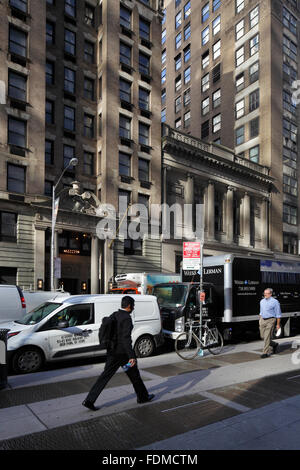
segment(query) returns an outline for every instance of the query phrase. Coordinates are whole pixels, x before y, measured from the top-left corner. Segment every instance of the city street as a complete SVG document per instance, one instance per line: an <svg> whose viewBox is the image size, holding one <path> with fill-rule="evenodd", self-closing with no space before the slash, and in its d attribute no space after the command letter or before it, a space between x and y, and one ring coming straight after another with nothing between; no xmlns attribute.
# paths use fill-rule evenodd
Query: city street
<svg viewBox="0 0 300 470"><path fill-rule="evenodd" d="M299 449L300 436L300 396L299 389L300 379L299 352L291 346L300 341L300 335L292 338L281 338L279 353L267 359L260 359L262 341L255 341L226 345L220 357L209 355L190 361L182 361L173 350L157 356L139 360L140 371L150 393L155 393L155 399L150 404L138 405L132 387L121 368L95 403L102 408L95 412L88 411L81 404L91 386L105 365L102 357L99 362L89 361L49 368L39 373L8 377L8 388L0 391L0 450L79 450L124 451L141 449L149 451L168 450L237 449Z"/></svg>

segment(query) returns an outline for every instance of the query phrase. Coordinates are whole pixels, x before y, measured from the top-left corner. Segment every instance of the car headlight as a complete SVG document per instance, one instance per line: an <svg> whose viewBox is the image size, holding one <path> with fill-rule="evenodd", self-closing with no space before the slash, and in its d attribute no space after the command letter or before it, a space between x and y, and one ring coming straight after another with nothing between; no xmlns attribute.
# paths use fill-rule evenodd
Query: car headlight
<svg viewBox="0 0 300 470"><path fill-rule="evenodd" d="M182 332L184 331L184 327L185 321L184 317L180 317L175 320L175 332Z"/></svg>
<svg viewBox="0 0 300 470"><path fill-rule="evenodd" d="M7 334L7 339L8 339L19 334L21 332L19 331L15 332L12 332Z"/></svg>

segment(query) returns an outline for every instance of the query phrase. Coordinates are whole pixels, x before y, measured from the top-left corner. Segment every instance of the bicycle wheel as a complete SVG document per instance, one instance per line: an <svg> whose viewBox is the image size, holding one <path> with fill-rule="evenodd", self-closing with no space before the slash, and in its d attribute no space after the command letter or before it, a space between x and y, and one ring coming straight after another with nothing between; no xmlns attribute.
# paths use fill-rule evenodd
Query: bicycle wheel
<svg viewBox="0 0 300 470"><path fill-rule="evenodd" d="M191 335L185 332L180 334L177 338L175 342L175 350L176 352L179 356L180 357L185 360L189 360L194 359L197 355L199 351L201 346L199 340L196 335L192 332Z"/></svg>
<svg viewBox="0 0 300 470"><path fill-rule="evenodd" d="M223 348L223 338L221 334L216 327L208 330L207 341L207 348L210 353L214 355L219 355Z"/></svg>

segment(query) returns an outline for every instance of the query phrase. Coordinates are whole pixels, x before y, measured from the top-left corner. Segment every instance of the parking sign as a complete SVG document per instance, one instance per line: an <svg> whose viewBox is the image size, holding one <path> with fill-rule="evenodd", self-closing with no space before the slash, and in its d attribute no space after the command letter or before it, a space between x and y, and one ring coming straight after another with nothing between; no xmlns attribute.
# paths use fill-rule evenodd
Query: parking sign
<svg viewBox="0 0 300 470"><path fill-rule="evenodd" d="M201 243L199 242L184 242L183 245L183 260L182 269L185 270L191 270L191 271L200 269L201 247Z"/></svg>

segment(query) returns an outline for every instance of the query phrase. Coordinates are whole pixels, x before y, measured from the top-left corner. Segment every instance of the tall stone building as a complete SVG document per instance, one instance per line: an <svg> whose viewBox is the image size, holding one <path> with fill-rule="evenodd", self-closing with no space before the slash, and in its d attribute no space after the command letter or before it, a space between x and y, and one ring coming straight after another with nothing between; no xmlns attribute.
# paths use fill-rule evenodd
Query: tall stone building
<svg viewBox="0 0 300 470"><path fill-rule="evenodd" d="M146 270L161 271L161 250L159 240L144 239L133 241L118 237L113 242L100 240L97 235L98 213L99 204L112 204L118 212L118 199L122 194L128 203L160 204L161 188L160 76L160 44L162 15L159 0L46 0L8 0L0 3L0 92L4 91L0 106L0 282L15 282L22 286L36 288L38 280L47 290L50 286L50 255L52 190L55 186L55 198L60 197L55 229L56 282L72 293L106 291L109 277L125 270L141 271ZM77 166L69 166L72 158L78 158ZM128 222L132 218L128 211Z"/></svg>
<svg viewBox="0 0 300 470"><path fill-rule="evenodd" d="M267 168L274 185L268 204L267 247L270 253L299 255L299 165L298 161L299 141L298 135L299 111L293 98L293 83L298 77L299 50L298 46L300 10L298 1L262 0L165 0L162 39L162 120L175 129L199 139L205 143L211 143L222 152L223 146L232 151L244 166L253 163L260 169ZM210 177L213 187L209 189L215 207L214 218L217 218L219 201L215 197L219 192L212 173ZM253 219L256 205L255 191L248 193L250 211ZM242 221L243 203L236 202L235 217ZM255 237L252 233L249 248L256 249ZM236 233L243 233L244 226L235 227Z"/></svg>

